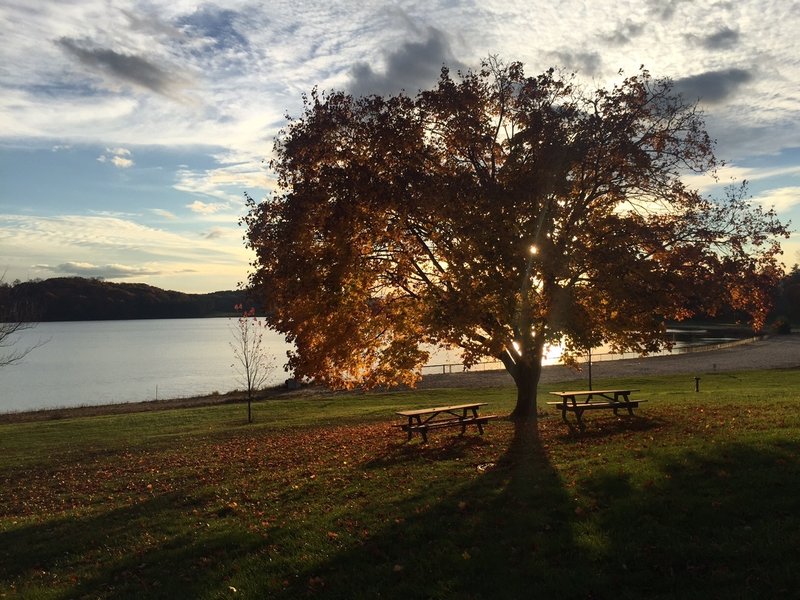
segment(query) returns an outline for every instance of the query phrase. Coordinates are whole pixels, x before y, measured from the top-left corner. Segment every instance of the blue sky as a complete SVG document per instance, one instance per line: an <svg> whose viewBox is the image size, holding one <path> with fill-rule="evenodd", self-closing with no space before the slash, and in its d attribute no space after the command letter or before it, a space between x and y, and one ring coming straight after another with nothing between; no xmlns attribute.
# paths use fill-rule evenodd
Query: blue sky
<svg viewBox="0 0 800 600"><path fill-rule="evenodd" d="M238 219L244 213L243 192L262 199L273 184L265 165L285 114L300 114L301 94L316 86L363 93L411 91L433 85L443 62L455 67L474 67L489 54L524 62L531 76L554 65L577 71L588 86L607 86L644 65L655 76L670 76L687 99L699 98L720 159L727 161L718 181L697 177L690 182L710 194L720 194L722 184L747 178L754 201L774 207L784 219L800 225L800 53L795 42L800 25L800 3L783 0L698 1L694 0L497 1L317 1L225 2L66 0L50 1L0 0L0 272L7 280L74 275L140 282L193 293L229 289L246 280L250 258L244 247ZM784 244L786 265L800 262L800 235Z"/></svg>

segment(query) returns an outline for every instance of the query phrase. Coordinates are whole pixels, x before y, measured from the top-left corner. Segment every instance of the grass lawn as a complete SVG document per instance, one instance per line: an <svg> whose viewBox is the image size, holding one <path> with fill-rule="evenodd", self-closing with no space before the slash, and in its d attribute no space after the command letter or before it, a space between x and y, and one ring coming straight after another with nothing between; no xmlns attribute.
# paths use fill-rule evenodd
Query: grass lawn
<svg viewBox="0 0 800 600"><path fill-rule="evenodd" d="M632 419L601 410L585 414L586 433L570 433L555 410L543 410L537 440L503 419L488 424L485 436L438 429L425 445L391 427L397 409L481 400L489 402L485 412L508 415L515 399L513 389L423 391L265 401L254 405L255 424L246 425L246 406L231 405L0 425L0 598L682 598L786 598L800 595L800 370L706 374L697 393L690 375L602 381L603 386L637 387L648 400ZM542 387L542 407L548 391L575 385Z"/></svg>

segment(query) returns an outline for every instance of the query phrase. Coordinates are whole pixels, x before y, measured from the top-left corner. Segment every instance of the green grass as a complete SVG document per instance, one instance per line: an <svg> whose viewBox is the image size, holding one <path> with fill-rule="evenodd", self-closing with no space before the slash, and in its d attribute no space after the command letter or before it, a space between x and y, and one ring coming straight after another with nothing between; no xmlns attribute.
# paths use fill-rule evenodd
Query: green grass
<svg viewBox="0 0 800 600"><path fill-rule="evenodd" d="M247 426L245 406L234 405L0 425L0 598L522 598L789 598L800 589L800 516L796 508L800 486L800 370L705 374L696 393L691 375L602 381L602 387L635 387L648 400L632 419L600 411L586 414L587 431L572 434L555 411L545 409L546 391L575 387L575 383L544 387L538 439L502 420L489 424L485 436L435 430L426 446L390 427L395 409L487 400L486 411L507 415L514 403L513 389L442 390L265 401L254 405L255 423Z"/></svg>

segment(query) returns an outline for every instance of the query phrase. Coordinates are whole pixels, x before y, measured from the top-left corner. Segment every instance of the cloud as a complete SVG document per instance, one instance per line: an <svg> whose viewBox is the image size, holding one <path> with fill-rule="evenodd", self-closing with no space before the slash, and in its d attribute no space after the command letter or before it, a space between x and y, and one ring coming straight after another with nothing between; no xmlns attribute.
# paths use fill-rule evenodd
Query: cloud
<svg viewBox="0 0 800 600"><path fill-rule="evenodd" d="M706 48L710 50L714 50L731 48L739 41L740 35L739 31L726 27L725 27L701 39L701 44Z"/></svg>
<svg viewBox="0 0 800 600"><path fill-rule="evenodd" d="M132 154L130 150L123 148L106 148L106 153L98 157L97 160L102 163L109 162L118 168L122 168L123 169L132 167L136 163L130 158Z"/></svg>
<svg viewBox="0 0 800 600"><path fill-rule="evenodd" d="M117 80L166 96L173 96L178 89L186 84L186 80L181 76L163 69L152 62L140 56L120 53L106 48L91 47L86 43L64 37L55 42L66 54L79 61L82 65L99 74L105 75Z"/></svg>
<svg viewBox="0 0 800 600"><path fill-rule="evenodd" d="M601 56L596 52L580 52L558 51L548 53L559 65L569 69L575 70L584 75L592 76L599 73L602 62Z"/></svg>
<svg viewBox="0 0 800 600"><path fill-rule="evenodd" d="M107 152L115 155L124 156L131 156L131 150L121 147L117 147L115 148L106 148Z"/></svg>
<svg viewBox="0 0 800 600"><path fill-rule="evenodd" d="M421 41L408 41L395 50L384 54L385 70L381 73L375 71L370 63L360 62L354 65L350 72L351 82L348 89L355 95L384 94L394 94L403 90L411 95L435 83L444 64L456 69L464 67L452 55L447 34L434 27L428 27L425 32L425 39Z"/></svg>
<svg viewBox="0 0 800 600"><path fill-rule="evenodd" d="M161 272L142 267L135 267L119 264L96 265L91 263L83 262L67 262L55 266L51 266L44 264L36 265L36 268L49 270L55 273L71 275L90 278L111 279L134 277L138 277L148 275L157 275Z"/></svg>
<svg viewBox="0 0 800 600"><path fill-rule="evenodd" d="M683 180L687 182L690 187L698 189L703 193L707 193L722 186L735 182L745 181L752 183L775 178L787 179L800 178L800 165L793 165L769 167L760 167L738 166L734 164L727 164L718 169L716 176L712 172L699 175L684 175Z"/></svg>
<svg viewBox="0 0 800 600"><path fill-rule="evenodd" d="M666 21L671 20L680 4L688 1L686 0L648 0L648 10L651 15L662 21Z"/></svg>
<svg viewBox="0 0 800 600"><path fill-rule="evenodd" d="M741 38L739 30L732 29L728 27L724 27L714 32L705 35L687 34L684 35L684 39L691 43L712 51L729 49L735 47Z"/></svg>
<svg viewBox="0 0 800 600"><path fill-rule="evenodd" d="M235 221L230 222L230 234L210 239L203 238L187 221L182 232L151 227L129 220L108 217L73 215L49 217L38 215L10 215L0 213L0 245L4 250L2 267L8 266L7 280L53 276L53 272L97 277L119 278L130 277L168 289L180 289L186 291L207 291L232 288L245 276L252 257L236 233ZM176 276L180 273L195 273L192 275Z"/></svg>
<svg viewBox="0 0 800 600"><path fill-rule="evenodd" d="M235 11L220 8L211 4L204 4L193 13L180 19L178 25L191 34L199 35L209 40L216 50L235 49L246 49L250 46L248 40L242 35L237 27L239 22L244 21L243 17Z"/></svg>
<svg viewBox="0 0 800 600"><path fill-rule="evenodd" d="M210 240L218 239L227 236L229 233L229 231L218 227L219 228L214 228L207 232L200 234L203 239Z"/></svg>
<svg viewBox="0 0 800 600"><path fill-rule="evenodd" d="M674 80L674 90L682 95L689 101L699 100L709 104L715 104L723 102L735 94L742 85L755 79L750 71L736 68L731 68L717 71L712 71Z"/></svg>
<svg viewBox="0 0 800 600"><path fill-rule="evenodd" d="M156 208L157 209L150 209L150 212L165 219L170 220L176 220L179 218L175 214L169 211L164 209L160 209Z"/></svg>
<svg viewBox="0 0 800 600"><path fill-rule="evenodd" d="M171 38L178 38L182 35L179 30L170 25L165 23L154 15L139 12L135 13L121 8L122 13L128 20L132 30L142 32L148 35L165 36Z"/></svg>
<svg viewBox="0 0 800 600"><path fill-rule="evenodd" d="M186 167L180 168L176 173L176 181L173 187L177 190L195 195L202 195L221 201L217 206L235 207L243 204L243 191L248 190L251 194L274 188L275 182L268 174L257 159L238 155L217 154L213 156L221 166L213 169L199 170L192 170Z"/></svg>
<svg viewBox="0 0 800 600"><path fill-rule="evenodd" d="M645 26L643 23L637 23L628 18L624 23L620 23L615 31L609 34L602 35L601 38L610 44L618 46L625 45L630 43L644 32Z"/></svg>
<svg viewBox="0 0 800 600"><path fill-rule="evenodd" d="M134 162L130 159L118 156L111 157L112 164L119 168L129 168L133 166Z"/></svg>
<svg viewBox="0 0 800 600"><path fill-rule="evenodd" d="M761 193L754 197L753 201L768 209L773 208L779 213L785 213L800 205L800 186L789 186L768 190Z"/></svg>
<svg viewBox="0 0 800 600"><path fill-rule="evenodd" d="M193 212L205 215L210 215L228 209L229 205L226 203L207 203L197 200L185 207L189 208Z"/></svg>

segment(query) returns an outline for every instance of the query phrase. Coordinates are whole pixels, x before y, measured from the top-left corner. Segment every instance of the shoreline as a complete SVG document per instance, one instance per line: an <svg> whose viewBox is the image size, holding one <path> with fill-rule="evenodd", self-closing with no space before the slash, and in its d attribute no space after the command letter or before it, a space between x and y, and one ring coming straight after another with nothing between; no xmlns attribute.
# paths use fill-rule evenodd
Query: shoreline
<svg viewBox="0 0 800 600"><path fill-rule="evenodd" d="M711 373L734 371L784 369L800 368L800 334L770 336L727 347L677 354L599 361L592 364L592 383L602 379L626 377L684 373L693 377ZM430 389L452 387L497 387L513 385L513 378L504 370L435 374L424 377L417 389ZM563 365L548 365L543 367L540 383L547 383L588 381L588 370L585 366L579 371Z"/></svg>
<svg viewBox="0 0 800 600"><path fill-rule="evenodd" d="M592 378L594 386L601 379L684 373L692 378L708 374L731 371L795 369L800 368L800 333L781 336L770 336L725 348L670 355L598 361L592 364ZM155 411L183 408L193 408L246 401L246 392L234 391L230 393L114 404L89 405L0 413L0 424ZM425 375L415 389L512 387L514 381L504 369L472 372L468 371ZM344 393L364 393L360 392L336 392L325 388L312 386L290 391L281 386L260 392L254 397L254 403L272 399L315 396L327 396ZM588 383L588 369L584 368L580 371L563 365L548 365L543 367L540 383L577 382L584 381ZM396 391L409 391L408 387Z"/></svg>

